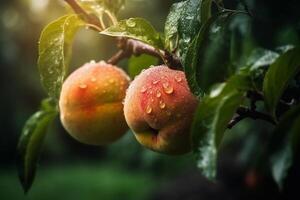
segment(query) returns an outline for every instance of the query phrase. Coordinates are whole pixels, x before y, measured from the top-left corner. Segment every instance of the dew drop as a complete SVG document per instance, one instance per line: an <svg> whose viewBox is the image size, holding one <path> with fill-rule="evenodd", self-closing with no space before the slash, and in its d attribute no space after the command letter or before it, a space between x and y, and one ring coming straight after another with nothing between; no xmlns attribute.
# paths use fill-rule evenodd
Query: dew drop
<svg viewBox="0 0 300 200"><path fill-rule="evenodd" d="M141 93L145 93L147 90L147 89L144 85L141 90Z"/></svg>
<svg viewBox="0 0 300 200"><path fill-rule="evenodd" d="M92 77L91 80L91 82L96 82L96 78L94 77Z"/></svg>
<svg viewBox="0 0 300 200"><path fill-rule="evenodd" d="M162 109L164 109L166 106L165 102L162 101L162 99L159 103L159 107Z"/></svg>
<svg viewBox="0 0 300 200"><path fill-rule="evenodd" d="M169 111L168 111L165 113L169 116L171 116L171 112Z"/></svg>
<svg viewBox="0 0 300 200"><path fill-rule="evenodd" d="M165 93L168 94L172 94L174 91L173 87L168 83L166 82L167 83L163 83L163 88Z"/></svg>
<svg viewBox="0 0 300 200"><path fill-rule="evenodd" d="M158 90L156 94L156 97L159 97L157 98L161 97L161 92Z"/></svg>
<svg viewBox="0 0 300 200"><path fill-rule="evenodd" d="M155 85L160 81L158 80L152 82L153 84L154 85Z"/></svg>
<svg viewBox="0 0 300 200"><path fill-rule="evenodd" d="M109 83L114 83L115 82L114 79L109 79Z"/></svg>
<svg viewBox="0 0 300 200"><path fill-rule="evenodd" d="M87 88L87 85L85 84L81 84L80 83L79 88L83 89Z"/></svg>
<svg viewBox="0 0 300 200"><path fill-rule="evenodd" d="M155 99L151 98L151 102L154 102L154 100Z"/></svg>
<svg viewBox="0 0 300 200"><path fill-rule="evenodd" d="M152 112L152 108L148 105L146 109L146 113L149 114L153 113Z"/></svg>
<svg viewBox="0 0 300 200"><path fill-rule="evenodd" d="M176 82L178 82L178 83L182 81L182 77L181 77L177 75L174 77Z"/></svg>

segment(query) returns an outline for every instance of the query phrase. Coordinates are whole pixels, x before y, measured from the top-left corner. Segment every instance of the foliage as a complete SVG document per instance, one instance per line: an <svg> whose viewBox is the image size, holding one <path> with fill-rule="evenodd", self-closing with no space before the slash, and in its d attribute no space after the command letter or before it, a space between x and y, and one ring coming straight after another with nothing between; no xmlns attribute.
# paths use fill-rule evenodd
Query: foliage
<svg viewBox="0 0 300 200"><path fill-rule="evenodd" d="M76 14L66 15L50 23L42 32L40 39L38 64L42 82L49 96L55 100L59 98L60 90L63 82L67 75L68 64L71 54L71 45L75 34L81 26L87 26L103 35L114 37L118 40L123 39L133 39L144 43L144 49L153 48L151 54L138 57L140 53L134 48L131 53L136 55L130 58L128 70L132 78L143 69L157 63L157 59L152 56L157 55L165 62L172 58L178 58L187 78L191 91L200 99L200 103L196 111L191 129L193 149L197 164L207 178L214 179L217 173L216 169L219 148L229 123L235 123L244 118L263 119L274 124L274 130L271 136L270 144L266 148L271 171L276 182L282 187L289 168L292 166L299 140L299 123L300 118L299 97L295 94L288 94L287 88L295 81L300 69L299 48L296 44L286 44L282 47L274 49L265 49L258 45L247 46L248 42L255 38L245 26L251 26L254 20L249 10L230 10L223 7L222 1L202 0L186 0L173 4L168 15L163 33L158 32L148 21L142 18L131 18L117 21L117 13L124 5L124 1L114 1L94 0L92 1L79 1L79 5L86 13L80 11L73 8ZM34 177L34 173L44 136L48 125L57 113L54 100L54 105L44 107L30 118L25 125L18 147L19 153L19 169L21 181L25 191L29 189ZM255 105L256 101L263 101L265 105L263 109L257 110ZM240 107L246 107L249 111L247 116L238 112ZM104 12L110 20L109 27L103 20ZM247 23L243 23L239 20L241 16L247 18ZM287 95L292 102L286 102L285 95ZM67 1L72 5L76 1ZM284 104L285 109L281 111ZM300 89L299 85L295 86Z"/></svg>

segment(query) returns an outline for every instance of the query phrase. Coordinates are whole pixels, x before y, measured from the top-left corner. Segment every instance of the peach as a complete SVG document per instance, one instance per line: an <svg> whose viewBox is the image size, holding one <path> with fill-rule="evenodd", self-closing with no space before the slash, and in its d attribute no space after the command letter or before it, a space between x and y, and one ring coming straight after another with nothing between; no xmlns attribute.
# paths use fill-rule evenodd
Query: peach
<svg viewBox="0 0 300 200"><path fill-rule="evenodd" d="M125 96L129 83L129 78L125 72L119 68L101 61L100 63L91 62L84 65L73 72L65 81L62 87L59 101L60 115L61 121L64 127L71 136L83 143L94 145L103 145L111 143L121 137L128 129L123 113L123 106L122 102Z"/></svg>
<svg viewBox="0 0 300 200"><path fill-rule="evenodd" d="M144 71L134 79L127 91L124 104L124 114L128 125L133 131L136 138L141 144L150 149L159 152L174 155L188 153L191 149L191 140L189 132L193 117L194 112L198 103L197 99L191 92L186 81L185 74L181 71L173 70L164 65L160 66L152 67Z"/></svg>

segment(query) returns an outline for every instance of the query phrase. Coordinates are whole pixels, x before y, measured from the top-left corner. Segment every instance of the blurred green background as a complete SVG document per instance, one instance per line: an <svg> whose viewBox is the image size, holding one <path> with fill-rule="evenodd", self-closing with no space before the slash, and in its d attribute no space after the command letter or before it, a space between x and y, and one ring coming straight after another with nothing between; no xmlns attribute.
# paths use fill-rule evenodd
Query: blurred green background
<svg viewBox="0 0 300 200"><path fill-rule="evenodd" d="M119 141L112 145L105 147L95 147L81 144L71 138L62 127L58 119L51 127L45 141L43 152L35 181L27 196L23 194L18 178L15 163L16 145L24 123L29 116L37 110L40 100L46 95L40 83L36 64L37 58L37 44L40 32L47 23L66 13L65 5L62 0L16 0L6 1L2 0L0 6L0 87L1 91L0 114L1 131L0 138L0 199L57 199L108 199L211 199L262 199L266 197L276 199L281 198L275 185L269 178L268 173L261 175L259 169L259 160L264 151L263 146L271 129L267 124L247 119L233 129L225 138L220 157L218 175L220 181L216 183L209 182L201 176L191 155L175 157L166 156L152 152L140 146L134 138L130 131ZM241 32L246 34L249 29L254 37L247 42L250 49L256 46L271 48L288 43L299 44L299 15L296 9L300 3L296 1L289 1L283 8L279 1L271 1L247 0L247 4L255 13L251 29L243 28L243 18L237 19ZM90 30L83 29L77 34L73 48L73 56L71 68L74 69L91 60L97 61L109 58L116 50L113 40ZM168 0L128 0L125 8L120 14L120 18L137 17L143 17L150 21L158 31L163 31L164 23L171 4L176 1ZM224 4L231 8L238 7L238 1L228 1ZM120 66L126 67L126 60Z"/></svg>

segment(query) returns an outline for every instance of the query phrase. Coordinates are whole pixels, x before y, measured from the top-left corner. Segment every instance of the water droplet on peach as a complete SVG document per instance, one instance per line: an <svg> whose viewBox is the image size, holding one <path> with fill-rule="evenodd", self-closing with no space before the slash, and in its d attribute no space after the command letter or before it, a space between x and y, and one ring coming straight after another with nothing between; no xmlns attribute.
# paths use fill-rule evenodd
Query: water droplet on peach
<svg viewBox="0 0 300 200"><path fill-rule="evenodd" d="M148 105L146 109L146 113L149 114L153 113L152 112L152 108Z"/></svg>
<svg viewBox="0 0 300 200"><path fill-rule="evenodd" d="M159 107L162 109L164 109L166 106L165 102L162 101L162 99L159 103Z"/></svg>
<svg viewBox="0 0 300 200"><path fill-rule="evenodd" d="M168 111L165 113L169 116L171 116L171 112L169 111Z"/></svg>
<svg viewBox="0 0 300 200"><path fill-rule="evenodd" d="M159 97L157 98L161 97L161 92L158 90L156 94L156 97Z"/></svg>
<svg viewBox="0 0 300 200"><path fill-rule="evenodd" d="M94 77L92 77L91 80L91 82L96 82L97 79Z"/></svg>
<svg viewBox="0 0 300 200"><path fill-rule="evenodd" d="M163 83L163 88L165 93L168 94L172 94L174 91L173 87L167 82L165 83Z"/></svg>
<svg viewBox="0 0 300 200"><path fill-rule="evenodd" d="M155 85L159 82L159 81L160 80L156 80L152 82L154 86Z"/></svg>
<svg viewBox="0 0 300 200"><path fill-rule="evenodd" d="M141 90L141 93L145 93L147 90L147 89L144 85Z"/></svg>
<svg viewBox="0 0 300 200"><path fill-rule="evenodd" d="M182 77L178 76L180 75L175 75L174 80L175 78L175 81L179 83L180 82L182 81Z"/></svg>
<svg viewBox="0 0 300 200"><path fill-rule="evenodd" d="M87 88L87 85L85 84L81 84L80 83L79 88L83 89Z"/></svg>

